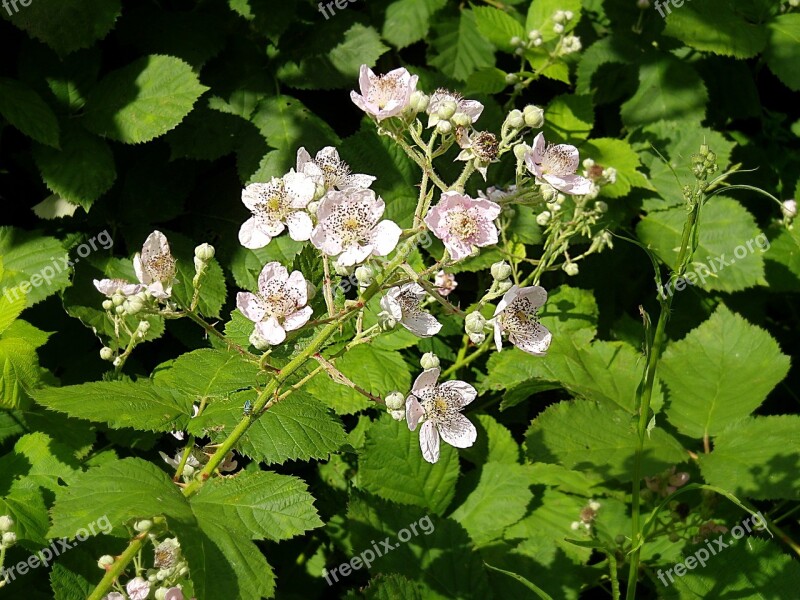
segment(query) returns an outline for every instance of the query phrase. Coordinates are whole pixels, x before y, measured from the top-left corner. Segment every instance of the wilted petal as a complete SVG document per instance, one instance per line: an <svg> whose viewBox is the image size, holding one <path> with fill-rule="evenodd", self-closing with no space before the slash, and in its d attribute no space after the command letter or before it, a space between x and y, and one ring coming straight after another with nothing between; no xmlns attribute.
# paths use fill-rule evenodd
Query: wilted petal
<svg viewBox="0 0 800 600"><path fill-rule="evenodd" d="M442 439L447 443L457 448L466 448L473 445L477 437L477 431L473 424L463 415L458 413L453 415L447 422L438 424L438 429Z"/></svg>
<svg viewBox="0 0 800 600"><path fill-rule="evenodd" d="M434 424L430 421L426 421L422 426L420 430L420 445L423 457L428 463L436 463L440 455L440 447L439 434Z"/></svg>

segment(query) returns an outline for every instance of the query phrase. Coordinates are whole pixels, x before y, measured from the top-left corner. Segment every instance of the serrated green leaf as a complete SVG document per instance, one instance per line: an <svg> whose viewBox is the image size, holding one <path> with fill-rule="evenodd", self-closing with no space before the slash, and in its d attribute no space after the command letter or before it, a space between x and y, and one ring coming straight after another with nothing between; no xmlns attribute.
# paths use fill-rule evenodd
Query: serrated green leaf
<svg viewBox="0 0 800 600"><path fill-rule="evenodd" d="M242 472L235 478L217 478L207 483L191 501L192 509L199 520L214 521L223 520L226 527L237 535L256 540L265 539L276 541L288 539L323 525L313 504L314 499L307 490L307 485L299 478L267 472Z"/></svg>
<svg viewBox="0 0 800 600"><path fill-rule="evenodd" d="M60 131L57 119L51 108L47 104L37 93L22 82L0 76L0 114L13 126L29 137L43 144L58 148L59 144Z"/></svg>
<svg viewBox="0 0 800 600"><path fill-rule="evenodd" d="M694 274L693 280L687 273L687 281L704 290L738 291L757 285L765 285L763 253L767 236L760 232L752 215L737 201L721 196L716 196L702 208L699 220L699 243L688 271ZM682 206L666 210L651 212L638 224L636 232L639 239L654 251L671 268L675 268L686 212ZM681 293L679 288L666 290L664 294Z"/></svg>
<svg viewBox="0 0 800 600"><path fill-rule="evenodd" d="M70 485L60 491L51 510L52 525L47 537L74 537L77 531L105 516L115 529L133 519L161 515L167 516L168 522L173 519L178 523L194 523L194 518L187 501L166 473L151 463L137 458L126 458L93 468L73 478Z"/></svg>
<svg viewBox="0 0 800 600"><path fill-rule="evenodd" d="M638 170L641 164L638 156L628 143L622 140L606 138L594 138L579 146L582 158L592 158L595 163L604 167L613 167L617 172L615 183L601 186L601 196L615 198L626 196L633 187L648 189L654 189L647 177Z"/></svg>
<svg viewBox="0 0 800 600"><path fill-rule="evenodd" d="M708 94L701 78L690 64L665 56L656 61L640 65L639 87L636 93L621 106L621 116L625 125L632 128L638 125L644 125L658 121L678 118L698 122L702 121L705 117Z"/></svg>
<svg viewBox="0 0 800 600"><path fill-rule="evenodd" d="M0 336L4 333L20 315L26 304L24 294L13 296L11 294L0 296ZM2 278L0 275L0 282Z"/></svg>
<svg viewBox="0 0 800 600"><path fill-rule="evenodd" d="M85 108L84 125L96 134L130 144L135 144L149 141L175 128L189 113L197 100L208 88L200 83L197 76L189 65L178 58L159 55L150 55L138 59L129 65L112 72L99 82L89 95Z"/></svg>
<svg viewBox="0 0 800 600"><path fill-rule="evenodd" d="M494 46L483 37L478 29L476 17L472 10L463 9L459 16L453 19L442 20L434 25L434 36L430 44L435 53L429 60L429 64L437 68L447 76L462 81L466 81L472 73L479 69L494 66Z"/></svg>
<svg viewBox="0 0 800 600"><path fill-rule="evenodd" d="M54 600L83 600L91 593L94 587L83 575L71 570L59 563L54 563L50 573L50 583L54 596Z"/></svg>
<svg viewBox="0 0 800 600"><path fill-rule="evenodd" d="M467 95L474 94L495 94L504 90L508 85L505 72L495 67L488 67L477 70L470 75L466 83L465 92Z"/></svg>
<svg viewBox="0 0 800 600"><path fill-rule="evenodd" d="M0 365L2 365L2 375L0 379L0 407L7 409L14 409L19 408L28 403L30 397L40 382L40 370L35 347L23 339L4 336L0 341Z"/></svg>
<svg viewBox="0 0 800 600"><path fill-rule="evenodd" d="M382 33L383 38L399 49L403 48L425 38L429 30L432 15L445 6L447 0L396 0L387 7Z"/></svg>
<svg viewBox="0 0 800 600"><path fill-rule="evenodd" d="M749 415L763 402L767 395L788 373L790 364L789 357L782 354L777 343L767 332L728 310L724 305L720 305L710 318L680 341L670 344L662 358L658 374L669 389L670 402L666 414L671 423L683 434L697 438L718 435L727 427Z"/></svg>
<svg viewBox="0 0 800 600"><path fill-rule="evenodd" d="M46 388L38 390L33 394L36 402L59 412L90 421L107 423L109 427L116 429L127 427L147 431L168 431L185 429L192 412L192 396L154 385L151 381L144 380L133 383L121 381L92 382L78 385Z"/></svg>
<svg viewBox="0 0 800 600"><path fill-rule="evenodd" d="M29 2L27 6L16 7L16 12L4 11L0 14L19 28L27 32L30 36L43 42L61 55L66 55L79 49L88 47L108 34L121 12L121 0L61 0L57 2Z"/></svg>
<svg viewBox="0 0 800 600"><path fill-rule="evenodd" d="M238 246L232 260L231 268L235 282L239 287L249 290L256 290L258 277L264 266L269 262L275 261L279 262L288 268L292 267L294 259L303 247L303 243L292 240L288 235L283 235L273 239L268 245L263 248L255 250L251 250Z"/></svg>
<svg viewBox="0 0 800 600"><path fill-rule="evenodd" d="M766 278L769 284L769 290L774 293L789 292L795 292L800 291L800 228L794 227L790 229L782 226L773 226L767 231L770 243L769 251L765 256L765 266Z"/></svg>
<svg viewBox="0 0 800 600"><path fill-rule="evenodd" d="M796 67L800 58L800 14L790 13L775 17L767 26L769 33L769 41L764 56L770 69L788 87L794 91L800 90L800 73Z"/></svg>
<svg viewBox="0 0 800 600"><path fill-rule="evenodd" d="M48 509L43 496L43 490L36 486L15 486L8 494L0 498L0 514L11 516L15 522L14 530L19 541L28 541L38 545L47 545L46 533L49 527Z"/></svg>
<svg viewBox="0 0 800 600"><path fill-rule="evenodd" d="M30 232L10 227L0 227L0 256L3 260L4 274L2 282L3 294L13 297L19 294L26 294L27 305L30 306L61 290L69 284L69 268L64 262L69 256L59 240L36 232Z"/></svg>
<svg viewBox="0 0 800 600"><path fill-rule="evenodd" d="M380 419L374 422L367 431L366 442L360 453L359 468L359 485L365 490L387 500L426 508L436 514L442 514L452 500L459 471L457 451L442 441L440 460L434 464L427 463L421 456L418 432L410 432L405 422L396 422L385 415Z"/></svg>
<svg viewBox="0 0 800 600"><path fill-rule="evenodd" d="M153 374L153 380L157 387L169 388L183 395L193 396L197 398L211 398L224 395L248 387L256 387L259 367L237 353L211 349L199 349L182 355L173 361L156 369Z"/></svg>
<svg viewBox="0 0 800 600"><path fill-rule="evenodd" d="M762 51L767 41L766 30L762 25L750 22L737 11L736 3L729 0L705 0L701 2L696 2L671 11L666 17L666 26L664 34L678 39L695 49L740 59L753 57ZM708 25L713 22L713 27Z"/></svg>
<svg viewBox="0 0 800 600"><path fill-rule="evenodd" d="M466 498L449 516L463 526L468 532L474 543L479 547L487 545L494 540L501 539L505 530L518 521L525 515L527 507L533 496L528 487L534 483L529 465L523 465L488 462L482 465L477 485Z"/></svg>
<svg viewBox="0 0 800 600"><path fill-rule="evenodd" d="M526 435L526 451L529 458L536 461L560 464L571 469L576 469L599 475L605 480L629 481L638 442L636 425L631 414L618 410L614 411L585 400L562 402L549 407L533 421ZM677 440L662 429L657 429L645 441L643 456L643 473L656 473L687 460L688 455Z"/></svg>
<svg viewBox="0 0 800 600"><path fill-rule="evenodd" d="M518 464L520 459L520 448L509 430L488 414L479 414L472 418L478 432L477 440L472 446L461 451L463 457L477 465L481 465L487 462L493 462L507 464Z"/></svg>
<svg viewBox="0 0 800 600"><path fill-rule="evenodd" d="M111 150L105 141L87 132L82 128L69 124L63 131L60 150L41 145L33 145L33 156L45 184L49 190L66 200L83 207L87 212L94 202L111 188L117 176L114 158Z"/></svg>
<svg viewBox="0 0 800 600"><path fill-rule="evenodd" d="M329 50L328 57L338 72L347 77L357 78L362 64L374 65L380 57L390 49L383 44L377 31L373 28L356 23L346 31L342 42Z"/></svg>
<svg viewBox="0 0 800 600"><path fill-rule="evenodd" d="M552 100L545 109L545 120L543 131L546 139L552 143L566 143L575 144L575 140L586 140L591 132L594 122L594 111L591 96L587 95L580 96L576 95L561 95Z"/></svg>
<svg viewBox="0 0 800 600"><path fill-rule="evenodd" d="M369 585L364 591L365 598L368 600L422 600L421 592L416 582L397 574L380 575L380 574L371 580Z"/></svg>
<svg viewBox="0 0 800 600"><path fill-rule="evenodd" d="M798 473L800 450L800 416L793 415L748 418L732 425L715 437L713 451L709 454L700 456L700 468L707 483L732 491L735 495L755 499L800 499L800 477Z"/></svg>
<svg viewBox="0 0 800 600"><path fill-rule="evenodd" d="M537 0L530 3L525 26L525 31L535 30L539 31L544 41L549 41L555 39L560 35L553 30L554 22L552 18L556 11L560 10L565 11L569 10L573 12L574 16L572 20L564 23L564 33L569 33L574 29L580 19L582 6L580 0Z"/></svg>
<svg viewBox="0 0 800 600"><path fill-rule="evenodd" d="M222 307L226 300L227 290L224 273L216 259L212 258L207 263L206 271L202 278L199 298L197 307L200 314L210 317L219 317ZM186 306L190 305L194 292L193 279L196 272L192 262L185 260L177 260L177 280L173 287L173 296L183 302Z"/></svg>
<svg viewBox="0 0 800 600"><path fill-rule="evenodd" d="M526 37L527 33L522 24L508 13L493 7L475 6L473 10L478 28L481 34L500 50L511 53L515 50L516 46L511 44L511 39L515 37L522 39Z"/></svg>
<svg viewBox="0 0 800 600"><path fill-rule="evenodd" d="M334 416L313 397L297 390L265 412L249 428L237 445L237 450L249 457L267 464L280 464L290 460L326 459L330 453L337 452L346 441L346 435L340 421ZM253 401L255 392L233 395L229 398L211 403L202 414L190 421L188 431L194 435L210 435L218 442L242 419L242 410L246 398Z"/></svg>

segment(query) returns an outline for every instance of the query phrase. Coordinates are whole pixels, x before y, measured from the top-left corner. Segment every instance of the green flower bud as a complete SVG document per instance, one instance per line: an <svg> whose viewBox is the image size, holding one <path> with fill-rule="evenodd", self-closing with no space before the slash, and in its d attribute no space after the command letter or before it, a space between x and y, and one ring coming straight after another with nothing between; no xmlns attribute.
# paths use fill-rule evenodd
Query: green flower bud
<svg viewBox="0 0 800 600"><path fill-rule="evenodd" d="M341 265L337 260L333 262L333 266L334 272L338 275L343 277L347 277L353 274L354 268L353 266L347 266Z"/></svg>
<svg viewBox="0 0 800 600"><path fill-rule="evenodd" d="M523 161L527 152L531 149L528 145L523 143L519 143L513 147L513 151L515 158L519 161Z"/></svg>
<svg viewBox="0 0 800 600"><path fill-rule="evenodd" d="M151 326L150 322L146 321L147 320L143 320L141 321L140 321L137 327L137 331L142 335L146 334L149 330Z"/></svg>
<svg viewBox="0 0 800 600"><path fill-rule="evenodd" d="M145 520L138 521L134 524L134 528L137 532L144 533L150 530L154 523L150 520L145 519Z"/></svg>
<svg viewBox="0 0 800 600"><path fill-rule="evenodd" d="M211 245L207 243L204 243L197 246L194 251L195 257L202 261L206 262L212 259L215 255L215 248Z"/></svg>
<svg viewBox="0 0 800 600"><path fill-rule="evenodd" d="M526 125L532 128L541 128L545 122L543 109L534 105L528 105L524 107L523 112L524 120Z"/></svg>
<svg viewBox="0 0 800 600"><path fill-rule="evenodd" d="M424 112L428 108L429 102L429 96L422 92L418 90L411 94L409 102L410 107L416 112Z"/></svg>
<svg viewBox="0 0 800 600"><path fill-rule="evenodd" d="M421 357L420 362L421 367L426 370L429 369L436 368L440 366L440 362L438 358L435 354L431 352L427 352Z"/></svg>
<svg viewBox="0 0 800 600"><path fill-rule="evenodd" d="M549 222L551 218L551 213L548 211L544 211L536 216L536 222L541 226L546 226Z"/></svg>
<svg viewBox="0 0 800 600"><path fill-rule="evenodd" d="M468 333L480 333L484 331L486 324L486 319L478 312L470 312L465 318L465 331Z"/></svg>
<svg viewBox="0 0 800 600"><path fill-rule="evenodd" d="M519 46L523 43L520 37L516 36L514 36L509 40L510 45L515 46Z"/></svg>
<svg viewBox="0 0 800 600"><path fill-rule="evenodd" d="M116 314L121 315L125 313L126 311L126 306L124 305L119 305L115 307L115 310Z"/></svg>
<svg viewBox="0 0 800 600"><path fill-rule="evenodd" d="M306 207L306 209L311 215L315 215L319 207L320 202L316 201L314 201L309 203Z"/></svg>
<svg viewBox="0 0 800 600"><path fill-rule="evenodd" d="M506 125L514 129L522 129L525 125L525 120L523 114L520 110L515 109L510 112L506 118Z"/></svg>
<svg viewBox="0 0 800 600"><path fill-rule="evenodd" d="M372 282L374 278L374 269L367 265L363 265L355 268L355 276L360 285L365 286L369 286Z"/></svg>
<svg viewBox="0 0 800 600"><path fill-rule="evenodd" d="M8 548L16 544L17 538L17 534L11 531L3 533L0 543L3 547Z"/></svg>
<svg viewBox="0 0 800 600"><path fill-rule="evenodd" d="M392 410L398 410L404 407L405 403L405 398L402 393L398 391L394 391L385 397L385 402L387 409Z"/></svg>
<svg viewBox="0 0 800 600"><path fill-rule="evenodd" d="M579 268L577 264L573 262L569 262L564 264L562 268L567 275L572 276L576 276L579 272Z"/></svg>
<svg viewBox="0 0 800 600"><path fill-rule="evenodd" d="M397 421L401 421L403 420L405 416L405 410L401 410L397 409L399 410L390 410L388 411L390 415L393 419Z"/></svg>
<svg viewBox="0 0 800 600"><path fill-rule="evenodd" d="M112 301L108 299L107 299L102 302L102 306L104 310L108 311L112 309L114 305Z"/></svg>
<svg viewBox="0 0 800 600"><path fill-rule="evenodd" d="M111 299L114 306L120 306L124 302L125 298L122 294L114 294Z"/></svg>
<svg viewBox="0 0 800 600"><path fill-rule="evenodd" d="M98 568L103 570L107 570L115 561L114 557L110 555L103 555L98 559L97 564Z"/></svg>
<svg viewBox="0 0 800 600"><path fill-rule="evenodd" d="M545 202L550 203L556 201L558 197L558 191L554 187L547 183L543 183L540 187L540 191Z"/></svg>
<svg viewBox="0 0 800 600"><path fill-rule="evenodd" d="M511 288L513 284L510 280L506 279L507 280L500 281L498 282L497 287L498 291L503 293L507 291Z"/></svg>
<svg viewBox="0 0 800 600"><path fill-rule="evenodd" d="M468 337L473 344L478 345L482 344L486 338L486 334L482 332L478 333L470 332L472 333L468 333Z"/></svg>
<svg viewBox="0 0 800 600"><path fill-rule="evenodd" d="M457 112L458 106L456 102L452 100L446 100L442 102L437 111L437 115L440 119L444 120L448 120Z"/></svg>
<svg viewBox="0 0 800 600"><path fill-rule="evenodd" d="M472 124L472 120L470 116L465 113L461 112L456 112L451 119L451 123L459 127L467 127Z"/></svg>
<svg viewBox="0 0 800 600"><path fill-rule="evenodd" d="M0 516L0 532L5 532L10 531L14 524L14 520L8 515Z"/></svg>
<svg viewBox="0 0 800 600"><path fill-rule="evenodd" d="M167 592L169 591L169 588L159 587L155 592L155 600L165 600Z"/></svg>
<svg viewBox="0 0 800 600"><path fill-rule="evenodd" d="M446 134L452 132L452 124L446 120L442 120L437 123L436 127L437 131L441 134Z"/></svg>
<svg viewBox="0 0 800 600"><path fill-rule="evenodd" d="M512 268L506 261L500 261L492 264L490 271L492 276L494 280L498 281L502 281L507 279L511 276L512 272Z"/></svg>
<svg viewBox="0 0 800 600"><path fill-rule="evenodd" d="M540 32L539 31L534 29L528 32L528 38L533 41L534 40L539 39L542 37Z"/></svg>
<svg viewBox="0 0 800 600"><path fill-rule="evenodd" d="M513 73L510 73L505 75L505 81L507 85L512 85L518 82L519 80L519 76Z"/></svg>
<svg viewBox="0 0 800 600"><path fill-rule="evenodd" d="M397 325L396 320L391 314L386 311L381 311L378 315L379 324L382 331L388 331L392 329Z"/></svg>
<svg viewBox="0 0 800 600"><path fill-rule="evenodd" d="M113 363L114 367L119 367L121 366L123 362L122 358L118 356L114 359L112 365Z"/></svg>
<svg viewBox="0 0 800 600"><path fill-rule="evenodd" d="M103 347L100 351L100 356L102 360L110 361L114 358L114 354L113 350L109 347Z"/></svg>

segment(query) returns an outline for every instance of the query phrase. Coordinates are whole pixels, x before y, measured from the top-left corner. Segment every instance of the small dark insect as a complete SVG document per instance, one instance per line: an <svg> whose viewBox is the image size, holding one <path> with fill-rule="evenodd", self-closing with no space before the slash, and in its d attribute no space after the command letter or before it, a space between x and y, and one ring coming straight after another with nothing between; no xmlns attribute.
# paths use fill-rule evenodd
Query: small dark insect
<svg viewBox="0 0 800 600"><path fill-rule="evenodd" d="M244 417L245 416L249 416L252 414L253 410L252 404L250 400L247 400L244 405L243 410Z"/></svg>

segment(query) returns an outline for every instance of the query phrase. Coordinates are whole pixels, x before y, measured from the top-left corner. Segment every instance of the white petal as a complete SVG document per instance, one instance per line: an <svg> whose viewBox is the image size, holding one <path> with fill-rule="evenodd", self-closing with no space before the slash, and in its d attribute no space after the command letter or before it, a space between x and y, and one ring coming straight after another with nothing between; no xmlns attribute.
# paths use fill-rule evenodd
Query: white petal
<svg viewBox="0 0 800 600"><path fill-rule="evenodd" d="M509 335L509 341L522 351L535 356L545 356L552 340L552 335L546 327L538 324L534 330L527 336Z"/></svg>
<svg viewBox="0 0 800 600"><path fill-rule="evenodd" d="M420 419L424 414L424 410L416 397L410 394L406 400L406 420L410 430L415 430Z"/></svg>
<svg viewBox="0 0 800 600"><path fill-rule="evenodd" d="M398 243L402 230L397 224L389 220L383 220L371 231L371 243L374 247L373 254L380 256L385 256L394 250Z"/></svg>
<svg viewBox="0 0 800 600"><path fill-rule="evenodd" d="M529 286L518 289L518 297L525 297L530 301L533 307L537 309L546 303L547 299L547 292L542 286Z"/></svg>
<svg viewBox="0 0 800 600"><path fill-rule="evenodd" d="M437 334L442 329L442 324L437 319L427 312L418 312L416 313L408 313L404 314L401 323L407 329L416 335L422 337L430 337Z"/></svg>
<svg viewBox="0 0 800 600"><path fill-rule="evenodd" d="M287 331L293 331L305 325L308 321L313 311L312 307L307 306L285 317L283 327Z"/></svg>
<svg viewBox="0 0 800 600"><path fill-rule="evenodd" d="M170 250L169 245L164 234L156 230L149 235L145 241L142 250L142 258L143 262L147 263L155 257L165 254L170 255Z"/></svg>
<svg viewBox="0 0 800 600"><path fill-rule="evenodd" d="M494 314L496 316L506 309L506 307L516 299L520 294L520 289L517 285L513 285L503 296L501 300L498 304Z"/></svg>
<svg viewBox="0 0 800 600"><path fill-rule="evenodd" d="M313 179L305 174L291 171L283 177L286 191L290 199L290 207L304 209L313 198L316 190L316 185Z"/></svg>
<svg viewBox="0 0 800 600"><path fill-rule="evenodd" d="M502 334L500 325L498 321L494 319L494 339L497 351L499 352L502 351Z"/></svg>
<svg viewBox="0 0 800 600"><path fill-rule="evenodd" d="M340 254L342 251L342 247L340 241L332 236L328 236L325 228L321 225L317 225L312 232L310 239L313 245L324 253L329 256L334 256Z"/></svg>
<svg viewBox="0 0 800 600"><path fill-rule="evenodd" d="M269 184L259 182L251 183L242 190L241 198L243 203L250 211L255 211L261 200L261 196L268 188ZM273 177L271 183L276 179Z"/></svg>
<svg viewBox="0 0 800 600"><path fill-rule="evenodd" d="M353 174L348 177L346 181L346 189L350 190L363 189L368 189L376 179L376 177L364 174Z"/></svg>
<svg viewBox="0 0 800 600"><path fill-rule="evenodd" d="M165 299L170 297L172 288L171 285L165 287L161 281L155 281L146 287L150 293L153 297L161 299Z"/></svg>
<svg viewBox="0 0 800 600"><path fill-rule="evenodd" d="M428 463L436 463L440 455L440 447L439 434L431 421L426 421L422 426L420 430L420 445L423 457Z"/></svg>
<svg viewBox="0 0 800 600"><path fill-rule="evenodd" d="M454 391L461 398L461 402L459 406L461 408L471 403L477 396L477 391L471 384L458 380L452 380L450 381L446 381L439 385L439 389L444 389L450 391Z"/></svg>
<svg viewBox="0 0 800 600"><path fill-rule="evenodd" d="M239 310L245 317L254 322L258 323L264 318L266 310L263 304L259 298L250 292L238 292L236 303Z"/></svg>
<svg viewBox="0 0 800 600"><path fill-rule="evenodd" d="M297 306L298 308L306 305L307 303L308 286L303 274L299 271L293 271L289 276L284 289L293 291L298 295Z"/></svg>
<svg viewBox="0 0 800 600"><path fill-rule="evenodd" d="M317 152L315 159L316 161L320 161L329 160L332 162L340 162L341 160L338 152L336 148L332 146L326 146Z"/></svg>
<svg viewBox="0 0 800 600"><path fill-rule="evenodd" d="M466 448L472 446L476 440L477 436L477 432L475 427L463 414L456 414L446 423L439 424L438 431L444 441L452 446L459 448Z"/></svg>
<svg viewBox="0 0 800 600"><path fill-rule="evenodd" d="M286 219L286 223L288 227L290 237L296 241L306 241L311 237L313 226L310 216L304 212L298 211L289 214Z"/></svg>
<svg viewBox="0 0 800 600"><path fill-rule="evenodd" d="M477 121L484 109L483 103L473 100L463 100L458 103L458 109L471 117L473 123Z"/></svg>
<svg viewBox="0 0 800 600"><path fill-rule="evenodd" d="M296 170L299 172L304 172L304 166L307 164L312 163L312 159L309 153L304 147L300 147L297 152L296 159Z"/></svg>
<svg viewBox="0 0 800 600"><path fill-rule="evenodd" d="M346 267L361 263L369 257L374 247L370 244L364 246L354 243L345 248L344 250L337 259L337 263L341 266Z"/></svg>
<svg viewBox="0 0 800 600"><path fill-rule="evenodd" d="M259 275L258 282L259 291L266 296L269 292L267 286L269 281L276 279L282 283L287 281L289 276L287 270L283 265L276 261L272 261L265 265Z"/></svg>
<svg viewBox="0 0 800 600"><path fill-rule="evenodd" d="M136 253L133 259L133 264L135 273L139 281L144 284L149 284L151 281L149 274L145 272L142 262L140 254Z"/></svg>
<svg viewBox="0 0 800 600"><path fill-rule="evenodd" d="M286 338L286 332L274 316L266 320L258 323L257 322L256 329L266 342L273 346L282 343Z"/></svg>
<svg viewBox="0 0 800 600"><path fill-rule="evenodd" d="M425 370L416 378L416 379L412 387L412 392L418 395L425 390L435 386L440 374L440 369L437 367Z"/></svg>
<svg viewBox="0 0 800 600"><path fill-rule="evenodd" d="M242 225L239 232L239 241L242 246L249 249L258 249L262 248L270 243L272 237L263 230L259 225L258 221L254 216L245 221Z"/></svg>
<svg viewBox="0 0 800 600"><path fill-rule="evenodd" d="M396 321L400 321L402 318L402 310L400 305L396 298L396 294L399 293L399 288L392 288L381 298L380 303L381 308L390 314Z"/></svg>

